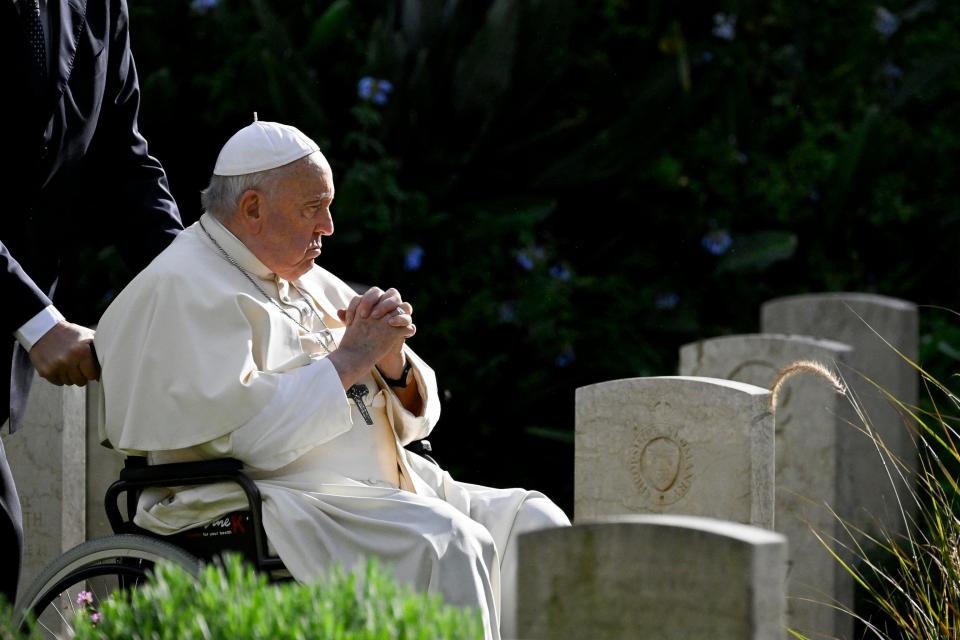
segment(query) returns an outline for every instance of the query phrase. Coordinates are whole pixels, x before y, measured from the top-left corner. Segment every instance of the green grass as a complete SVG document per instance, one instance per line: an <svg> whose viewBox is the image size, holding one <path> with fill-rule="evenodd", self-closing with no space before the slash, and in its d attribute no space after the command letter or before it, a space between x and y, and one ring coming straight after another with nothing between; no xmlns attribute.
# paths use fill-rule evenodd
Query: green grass
<svg viewBox="0 0 960 640"><path fill-rule="evenodd" d="M836 514L844 532L843 539L833 539L814 532L833 557L853 578L859 593L854 610L847 612L858 620L864 631L856 637L889 640L960 640L960 510L958 504L960 489L956 479L960 468L960 439L956 427L958 419L942 411L940 407L960 408L960 399L944 384L919 365L887 343L920 375L928 400L923 407L908 405L871 380L867 379L901 413L906 427L913 431L918 446L916 470L896 457L870 423L847 387L840 385L839 390L847 396L855 408L861 424L855 426L871 437L882 455L892 482L898 485L901 480L912 489L899 494L905 527L902 534L882 533L872 534L855 527ZM803 634L790 630L792 637L806 639Z"/></svg>

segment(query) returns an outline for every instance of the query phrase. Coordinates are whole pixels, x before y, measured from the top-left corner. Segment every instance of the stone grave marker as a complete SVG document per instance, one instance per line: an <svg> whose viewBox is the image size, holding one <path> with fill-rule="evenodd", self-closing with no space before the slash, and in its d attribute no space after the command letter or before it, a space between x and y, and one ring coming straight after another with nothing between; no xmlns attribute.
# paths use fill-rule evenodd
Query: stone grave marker
<svg viewBox="0 0 960 640"><path fill-rule="evenodd" d="M90 382L86 388L86 447L87 463L86 496L87 506L86 539L92 539L113 534L104 507L104 497L109 486L118 479L124 463L124 456L114 450L100 445L97 417L101 400L98 382Z"/></svg>
<svg viewBox="0 0 960 640"><path fill-rule="evenodd" d="M712 517L765 527L773 526L774 458L774 423L767 406L769 394L765 389L733 381L691 377L660 377L615 380L577 388L575 422L575 520L614 515L652 513L674 513Z"/></svg>
<svg viewBox="0 0 960 640"><path fill-rule="evenodd" d="M843 517L853 511L857 505L840 503L838 489L840 462L836 453L842 449L855 450L856 446L873 447L848 421L852 418L848 400L834 390L829 381L807 374L790 377L781 391L775 414L776 446L775 530L786 535L789 543L787 619L790 627L812 637L852 638L854 618L824 603L853 607L853 584L849 576L823 546L811 530L817 531L827 539L843 538L840 524L827 505ZM710 376L729 379L769 388L782 368L799 360L815 360L831 368L837 363L843 364L850 358L851 348L845 344L803 336L755 334L712 338L683 346L680 351L680 374L685 375ZM862 451L860 455L869 456L871 451Z"/></svg>
<svg viewBox="0 0 960 640"><path fill-rule="evenodd" d="M23 422L14 434L7 433L7 424L3 428L3 443L20 498L23 515L24 553L20 582L21 591L52 560L85 539L86 503L85 390L74 386L56 386L37 376L34 380Z"/></svg>
<svg viewBox="0 0 960 640"><path fill-rule="evenodd" d="M518 637L524 640L621 640L651 639L664 640L779 640L786 637L784 618L785 600L786 541L782 535L761 528L707 518L671 515L616 516L597 522L578 523L572 527L544 529L519 536Z"/></svg>
<svg viewBox="0 0 960 640"><path fill-rule="evenodd" d="M847 361L850 368L863 373L907 405L916 405L918 394L918 374L883 339L887 341L915 362L918 352L918 319L916 306L910 302L872 294L852 293L830 293L793 296L767 301L761 308L761 329L763 333L797 334L838 341L850 345L853 349ZM905 530L894 490L876 447L848 438L841 441L837 454L840 461L839 504L856 506L847 516L857 527L876 533L881 529L899 534ZM912 436L903 419L891 404L874 386L852 371L840 371L868 416L873 428L893 454L913 470L917 469L916 448ZM902 494L911 487L899 481L895 489ZM911 516L909 499L901 501ZM871 455L862 455L868 449Z"/></svg>

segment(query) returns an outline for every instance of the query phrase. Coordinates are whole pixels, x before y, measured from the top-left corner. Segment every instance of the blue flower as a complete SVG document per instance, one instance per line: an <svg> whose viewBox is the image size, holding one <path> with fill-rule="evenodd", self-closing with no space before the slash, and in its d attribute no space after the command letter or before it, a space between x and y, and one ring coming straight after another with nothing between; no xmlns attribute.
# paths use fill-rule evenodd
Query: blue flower
<svg viewBox="0 0 960 640"><path fill-rule="evenodd" d="M553 277L559 280L564 281L569 281L571 277L571 273L569 269L559 264L555 264L549 268L549 274Z"/></svg>
<svg viewBox="0 0 960 640"><path fill-rule="evenodd" d="M903 69L897 65L891 62L887 62L881 67L880 72L885 82L886 89L890 94L894 94L898 89L898 87L902 80L904 75Z"/></svg>
<svg viewBox="0 0 960 640"><path fill-rule="evenodd" d="M572 347L566 346L562 352L557 355L554 362L556 366L561 368L566 367L573 363L576 358L575 353Z"/></svg>
<svg viewBox="0 0 960 640"><path fill-rule="evenodd" d="M712 30L713 35L718 38L729 41L733 41L736 36L736 28L737 16L730 14L718 13L714 15L714 26Z"/></svg>
<svg viewBox="0 0 960 640"><path fill-rule="evenodd" d="M533 269L534 265L534 260L527 252L523 251L517 254L516 259L517 263L525 270L529 271Z"/></svg>
<svg viewBox="0 0 960 640"><path fill-rule="evenodd" d="M876 9L873 26L878 33L885 38L889 38L899 29L901 22L900 18L882 6Z"/></svg>
<svg viewBox="0 0 960 640"><path fill-rule="evenodd" d="M720 229L708 233L701 239L701 244L711 255L719 256L725 253L731 246L733 241L728 231Z"/></svg>
<svg viewBox="0 0 960 640"><path fill-rule="evenodd" d="M507 302L500 305L499 310L499 321L502 323L513 323L516 319L516 311L515 306L511 303Z"/></svg>
<svg viewBox="0 0 960 640"><path fill-rule="evenodd" d="M902 68L891 62L886 62L881 68L881 73L886 81L888 88L892 90L896 88L896 84L903 78L904 73Z"/></svg>
<svg viewBox="0 0 960 640"><path fill-rule="evenodd" d="M670 310L676 308L680 301L680 297L678 293L670 291L658 294L655 298L654 303L654 307L658 310Z"/></svg>
<svg viewBox="0 0 960 640"><path fill-rule="evenodd" d="M358 82L358 93L359 97L365 100L369 100L373 93L373 89L376 81L373 77L365 76Z"/></svg>
<svg viewBox="0 0 960 640"><path fill-rule="evenodd" d="M369 76L364 76L358 83L358 94L361 99L372 102L378 105L384 105L388 100L388 96L393 90L393 86L390 81L382 79L376 79Z"/></svg>
<svg viewBox="0 0 960 640"><path fill-rule="evenodd" d="M414 245L407 250L404 259L404 268L408 271L416 271L421 267L424 250L420 245Z"/></svg>
<svg viewBox="0 0 960 640"><path fill-rule="evenodd" d="M893 63L887 62L889 63L884 64L881 70L885 77L892 80L898 80L902 78L904 73L902 68Z"/></svg>
<svg viewBox="0 0 960 640"><path fill-rule="evenodd" d="M206 12L214 8L217 4L219 0L193 0L191 6L195 11L200 12Z"/></svg>
<svg viewBox="0 0 960 640"><path fill-rule="evenodd" d="M393 91L393 84L386 80L379 81L378 90L373 94L372 101L378 105L384 105L388 100L388 95Z"/></svg>

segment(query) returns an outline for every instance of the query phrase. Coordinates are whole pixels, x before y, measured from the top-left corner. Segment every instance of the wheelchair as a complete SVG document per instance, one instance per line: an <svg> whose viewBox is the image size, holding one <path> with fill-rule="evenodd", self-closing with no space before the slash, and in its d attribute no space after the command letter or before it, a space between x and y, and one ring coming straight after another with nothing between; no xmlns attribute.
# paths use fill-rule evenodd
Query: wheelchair
<svg viewBox="0 0 960 640"><path fill-rule="evenodd" d="M208 461L149 465L144 457L128 457L118 479L108 488L105 498L106 514L115 535L86 541L51 562L18 597L17 608L21 629L32 619L44 637L57 638L72 637L72 622L75 612L81 608L77 598L83 591L90 594L93 609L99 609L98 603L117 591L135 588L146 580L159 560L170 562L196 576L203 565L228 552L236 552L273 583L292 579L281 560L270 554L262 522L262 498L256 485L243 471L242 461L227 458ZM208 524L164 537L139 527L132 521L140 495L145 488L194 486L224 481L234 482L244 491L248 505L247 509L229 513ZM435 462L430 455L431 447L427 439L409 444L407 448ZM121 512L118 501L121 496L126 498L126 518Z"/></svg>

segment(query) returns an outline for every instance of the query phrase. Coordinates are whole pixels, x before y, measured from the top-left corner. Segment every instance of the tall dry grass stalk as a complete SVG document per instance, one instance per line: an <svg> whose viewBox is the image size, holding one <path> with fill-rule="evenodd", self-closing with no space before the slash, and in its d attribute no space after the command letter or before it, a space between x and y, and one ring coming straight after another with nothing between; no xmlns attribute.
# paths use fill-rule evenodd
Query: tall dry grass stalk
<svg viewBox="0 0 960 640"><path fill-rule="evenodd" d="M905 534L884 533L872 534L855 527L834 512L846 536L843 540L825 536L822 532L813 532L832 556L852 577L863 593L856 611L846 611L862 623L863 633L858 638L878 638L884 640L960 640L960 488L956 479L960 468L960 440L956 427L959 418L941 413L940 404L950 405L952 411L960 410L960 401L954 393L907 356L896 352L919 373L930 400L930 409L907 405L869 378L863 377L896 407L915 436L919 463L916 472L894 456L874 429L855 396L837 374L820 362L800 361L782 369L771 387L771 409L775 409L782 386L791 377L800 373L814 374L828 381L850 401L861 424L854 426L873 439L900 502L916 509L901 508ZM908 495L899 495L901 486L912 487ZM790 630L792 637L807 640L805 635ZM894 481L895 475L904 480L902 485Z"/></svg>
<svg viewBox="0 0 960 640"><path fill-rule="evenodd" d="M820 362L809 360L801 360L793 363L783 368L778 372L770 389L769 407L772 412L776 409L782 388L788 380L798 374L814 374L828 381L838 393L846 395L847 387L833 370Z"/></svg>

